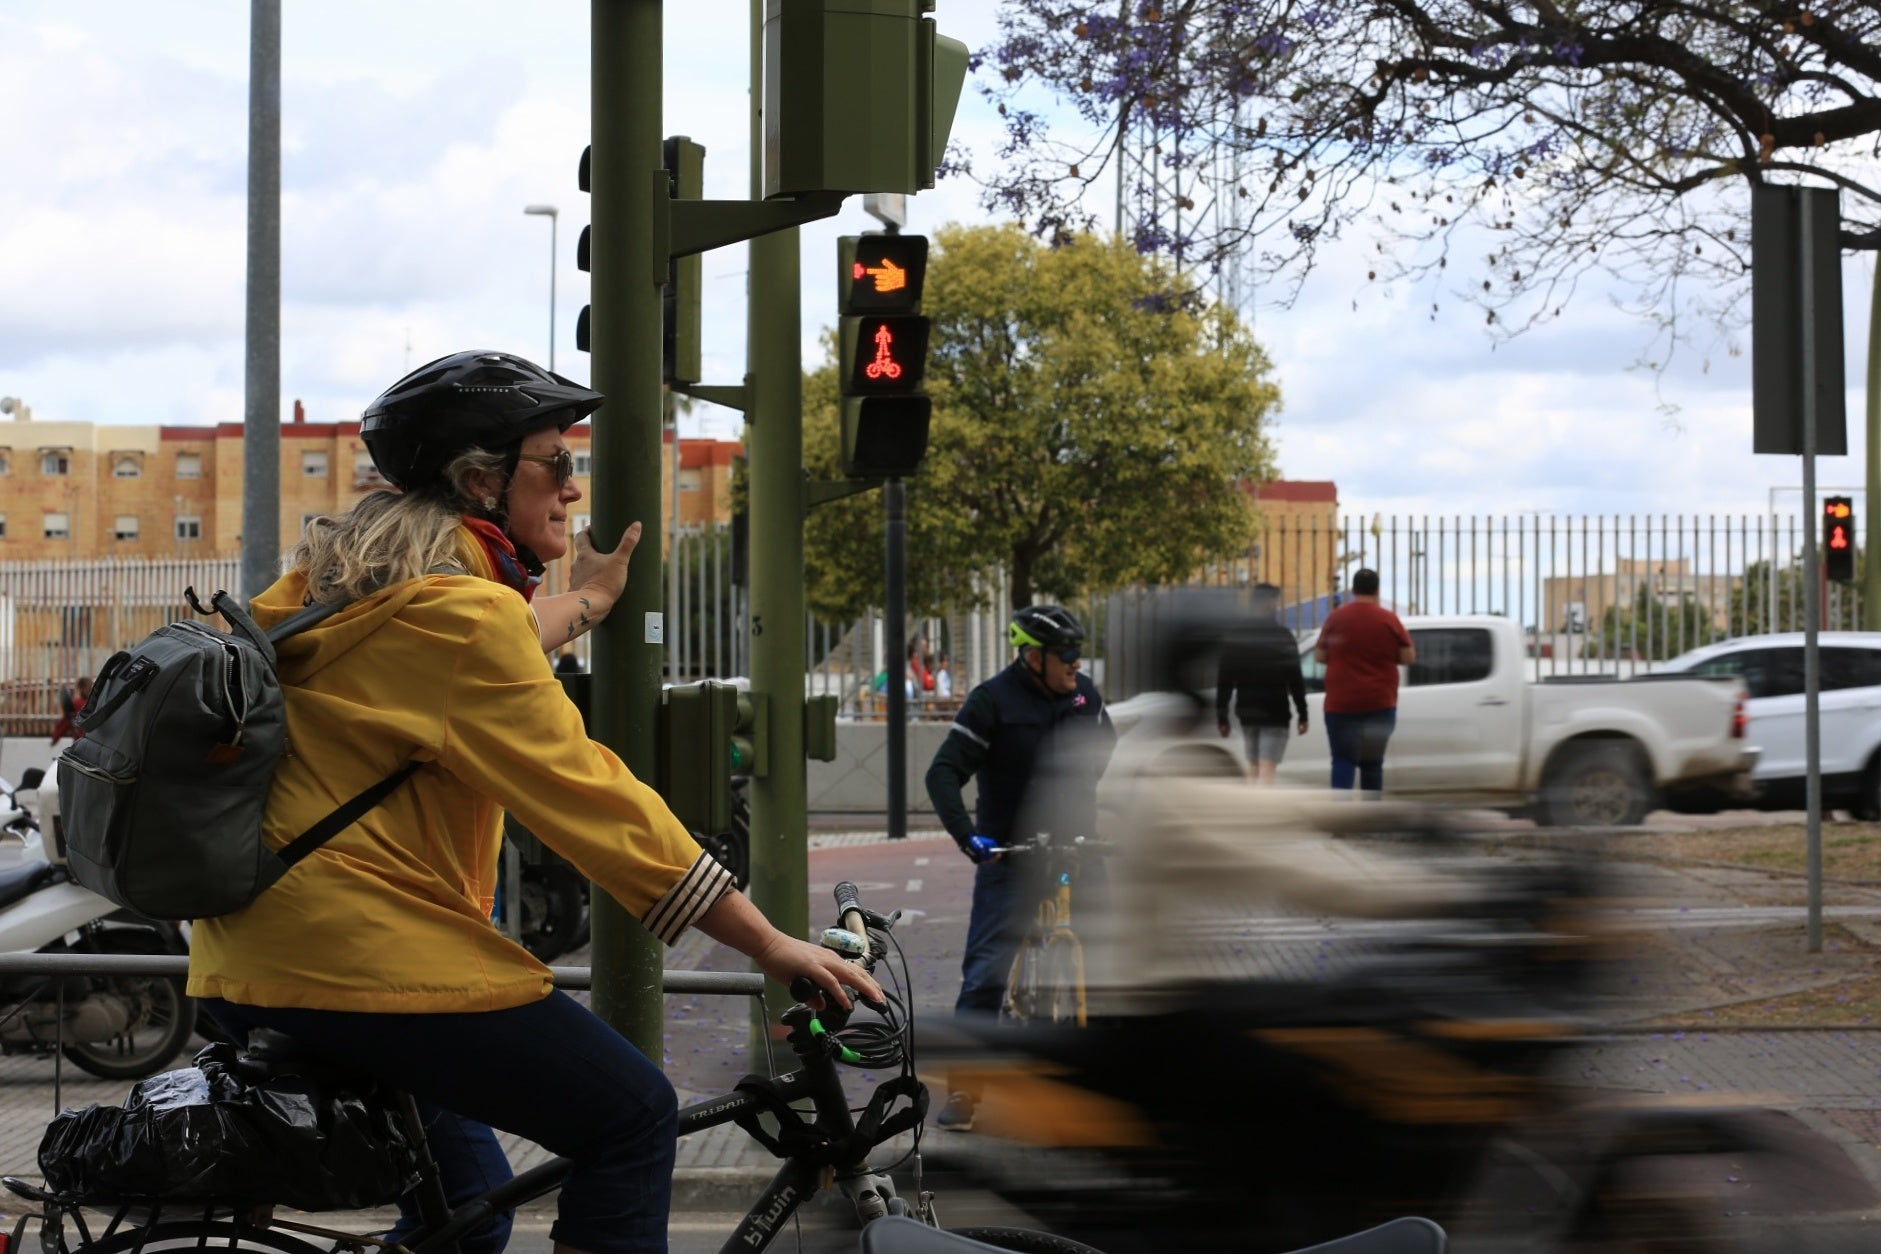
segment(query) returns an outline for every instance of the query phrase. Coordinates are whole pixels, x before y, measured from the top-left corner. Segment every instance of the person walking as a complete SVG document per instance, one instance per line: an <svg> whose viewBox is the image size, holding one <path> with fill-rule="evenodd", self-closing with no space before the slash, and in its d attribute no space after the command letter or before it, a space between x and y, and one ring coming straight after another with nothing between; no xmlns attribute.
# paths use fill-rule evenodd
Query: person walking
<svg viewBox="0 0 1881 1254"><path fill-rule="evenodd" d="M1325 667L1326 696L1324 714L1331 755L1330 786L1337 791L1351 790L1355 781L1363 793L1374 798L1382 795L1385 750L1395 727L1400 667L1415 663L1415 649L1398 615L1379 604L1379 575L1372 569L1360 569L1353 575L1351 601L1334 609L1324 623L1313 654Z"/></svg>
<svg viewBox="0 0 1881 1254"><path fill-rule="evenodd" d="M848 1005L846 987L876 998L880 987L858 967L772 926L646 784L586 732L543 647L579 634L611 611L640 529L635 523L605 557L589 545L598 574L555 602L535 598L544 564L568 553L567 509L581 497L564 431L602 405L603 396L511 354L466 351L431 363L394 385L364 412L361 436L379 472L399 490L367 492L342 516L314 520L291 555L289 572L254 598L249 612L266 629L316 602L347 601L346 608L279 645L279 671L293 753L281 758L265 815L264 838L276 850L362 786L409 760L422 764L409 780L239 911L194 923L187 990L232 1035L264 1027L289 1035L315 1056L414 1094L452 1205L510 1178L494 1128L505 1129L572 1161L550 1237L559 1251L622 1254L665 1250L678 1109L671 1082L618 1032L554 986L550 970L490 922L505 809L670 946L693 928L744 953L777 982L809 977L821 997ZM500 1254L510 1231L505 1211L462 1238L464 1254ZM417 1221L407 1196L394 1243Z"/></svg>
<svg viewBox="0 0 1881 1254"><path fill-rule="evenodd" d="M1024 871L995 849L1034 843L1043 830L1062 837L1096 836L1096 785L1117 739L1097 687L1080 671L1084 631L1074 615L1057 605L1033 605L1016 612L1007 631L1017 656L1006 668L972 689L930 765L924 782L938 817L976 869L956 1014L995 1015L1000 1009L1011 964L1023 939L1028 905L1023 899ZM940 1126L962 1129L972 1126L973 1094L952 1092L939 1118ZM978 780L977 813L970 819L961 792L968 779Z"/></svg>
<svg viewBox="0 0 1881 1254"><path fill-rule="evenodd" d="M1258 785L1271 785L1289 741L1289 699L1297 714L1297 734L1306 735L1309 723L1298 642L1278 620L1279 588L1266 582L1255 586L1252 621L1223 643L1217 674L1216 699L1218 730L1222 739L1230 736L1230 705L1243 730L1249 781Z"/></svg>

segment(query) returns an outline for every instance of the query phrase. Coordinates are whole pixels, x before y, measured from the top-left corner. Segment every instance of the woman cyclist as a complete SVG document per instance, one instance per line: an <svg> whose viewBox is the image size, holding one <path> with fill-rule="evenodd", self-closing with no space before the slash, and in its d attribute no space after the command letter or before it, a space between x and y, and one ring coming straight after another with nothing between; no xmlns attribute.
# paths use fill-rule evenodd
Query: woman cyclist
<svg viewBox="0 0 1881 1254"><path fill-rule="evenodd" d="M230 1029L274 1028L325 1060L371 1074L417 1097L453 1204L509 1178L492 1127L510 1131L574 1161L551 1235L559 1251L664 1250L676 1135L676 1097L666 1077L620 1035L552 985L549 970L490 924L503 810L510 812L670 945L690 926L748 955L776 981L809 976L826 995L848 1004L844 984L878 998L880 989L858 968L772 927L648 787L586 734L543 649L560 624L538 623L529 603L545 562L564 554L567 508L580 497L562 433L602 404L602 396L509 354L465 351L429 364L394 385L365 411L361 434L381 474L400 490L369 493L342 517L316 520L291 556L291 571L250 604L264 629L314 602L351 601L344 609L279 646L290 742L270 792L265 833L274 848L407 760L422 764L405 784L239 912L196 923L188 988ZM507 1215L463 1244L472 1254L495 1254L508 1238ZM607 611L567 594L558 610L572 623Z"/></svg>

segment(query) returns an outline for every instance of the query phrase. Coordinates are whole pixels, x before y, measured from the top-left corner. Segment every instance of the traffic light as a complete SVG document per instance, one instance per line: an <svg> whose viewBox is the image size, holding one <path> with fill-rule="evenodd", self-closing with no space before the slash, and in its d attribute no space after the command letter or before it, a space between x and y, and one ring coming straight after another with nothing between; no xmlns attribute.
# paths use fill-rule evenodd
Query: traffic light
<svg viewBox="0 0 1881 1254"><path fill-rule="evenodd" d="M584 305L577 318L575 335L577 350L584 352L590 352L590 335L591 305ZM591 226L584 226L578 239L577 252L577 267L584 272L591 272L590 239ZM584 147L578 166L578 184L580 192L587 193L591 191L591 146Z"/></svg>
<svg viewBox="0 0 1881 1254"><path fill-rule="evenodd" d="M1831 496L1824 499L1822 541L1826 579L1841 582L1852 582L1855 578L1856 527L1851 498L1844 496Z"/></svg>
<svg viewBox="0 0 1881 1254"><path fill-rule="evenodd" d="M714 835L730 832L732 776L737 775L764 775L766 766L762 750L764 699L724 682L711 680L670 688L664 692L660 763L661 792L673 812L692 832Z"/></svg>
<svg viewBox="0 0 1881 1254"><path fill-rule="evenodd" d="M937 33L933 19L921 16L934 8L934 0L769 0L763 32L763 192L766 199L818 191L915 193L934 186L968 68L969 51L965 44Z"/></svg>
<svg viewBox="0 0 1881 1254"><path fill-rule="evenodd" d="M841 471L852 478L902 477L916 473L926 451L932 404L922 390L930 330L930 320L920 314L928 247L926 237L878 234L842 237L838 245L839 337L839 377L842 432Z"/></svg>
<svg viewBox="0 0 1881 1254"><path fill-rule="evenodd" d="M663 379L669 383L698 383L702 376L701 329L701 254L695 253L669 260L668 278L663 295ZM681 135L664 139L664 157L672 199L702 199L704 147Z"/></svg>

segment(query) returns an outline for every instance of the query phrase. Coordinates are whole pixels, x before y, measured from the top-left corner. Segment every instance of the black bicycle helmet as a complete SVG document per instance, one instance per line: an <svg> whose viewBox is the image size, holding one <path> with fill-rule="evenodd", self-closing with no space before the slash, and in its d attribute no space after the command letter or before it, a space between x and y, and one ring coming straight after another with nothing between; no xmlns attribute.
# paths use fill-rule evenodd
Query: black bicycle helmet
<svg viewBox="0 0 1881 1254"><path fill-rule="evenodd" d="M1084 631L1075 616L1061 606L1041 604L1026 607L1016 613L1009 626L1009 639L1013 647L1021 649L1031 647L1059 649L1080 645L1084 639Z"/></svg>
<svg viewBox="0 0 1881 1254"><path fill-rule="evenodd" d="M438 359L405 376L371 403L362 414L361 435L381 475L400 489L421 487L436 479L455 456L474 446L494 451L514 445L534 431L553 424L563 431L604 403L604 396L513 354L491 351L463 351Z"/></svg>

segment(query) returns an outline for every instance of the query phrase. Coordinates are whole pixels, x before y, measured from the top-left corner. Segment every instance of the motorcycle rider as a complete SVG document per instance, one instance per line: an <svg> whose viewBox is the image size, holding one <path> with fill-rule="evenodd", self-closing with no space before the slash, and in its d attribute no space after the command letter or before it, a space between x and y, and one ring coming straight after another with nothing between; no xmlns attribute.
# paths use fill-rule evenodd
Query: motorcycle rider
<svg viewBox="0 0 1881 1254"><path fill-rule="evenodd" d="M609 750L589 740L543 649L543 636L581 623L578 598L553 622L530 611L543 563L564 553L567 507L580 498L563 432L602 405L601 395L512 354L468 351L438 359L397 382L365 410L361 434L381 474L400 490L368 493L343 517L315 520L292 555L289 573L254 599L249 611L265 629L317 599L359 599L279 648L292 754L281 761L269 803L265 834L275 848L334 804L406 759L424 763L411 780L240 911L196 923L189 990L232 1029L273 1028L318 1056L414 1094L453 1201L484 1191L510 1174L491 1127L502 1127L573 1160L551 1236L559 1249L613 1253L665 1248L676 1123L672 1084L626 1040L553 985L549 970L490 924L502 811L508 810L671 945L691 926L751 957L773 980L812 979L824 995L848 1004L844 984L877 998L881 990L858 966L773 928L664 806ZM507 1214L463 1241L470 1254L495 1254L508 1238ZM416 1223L408 1211L393 1239Z"/></svg>

